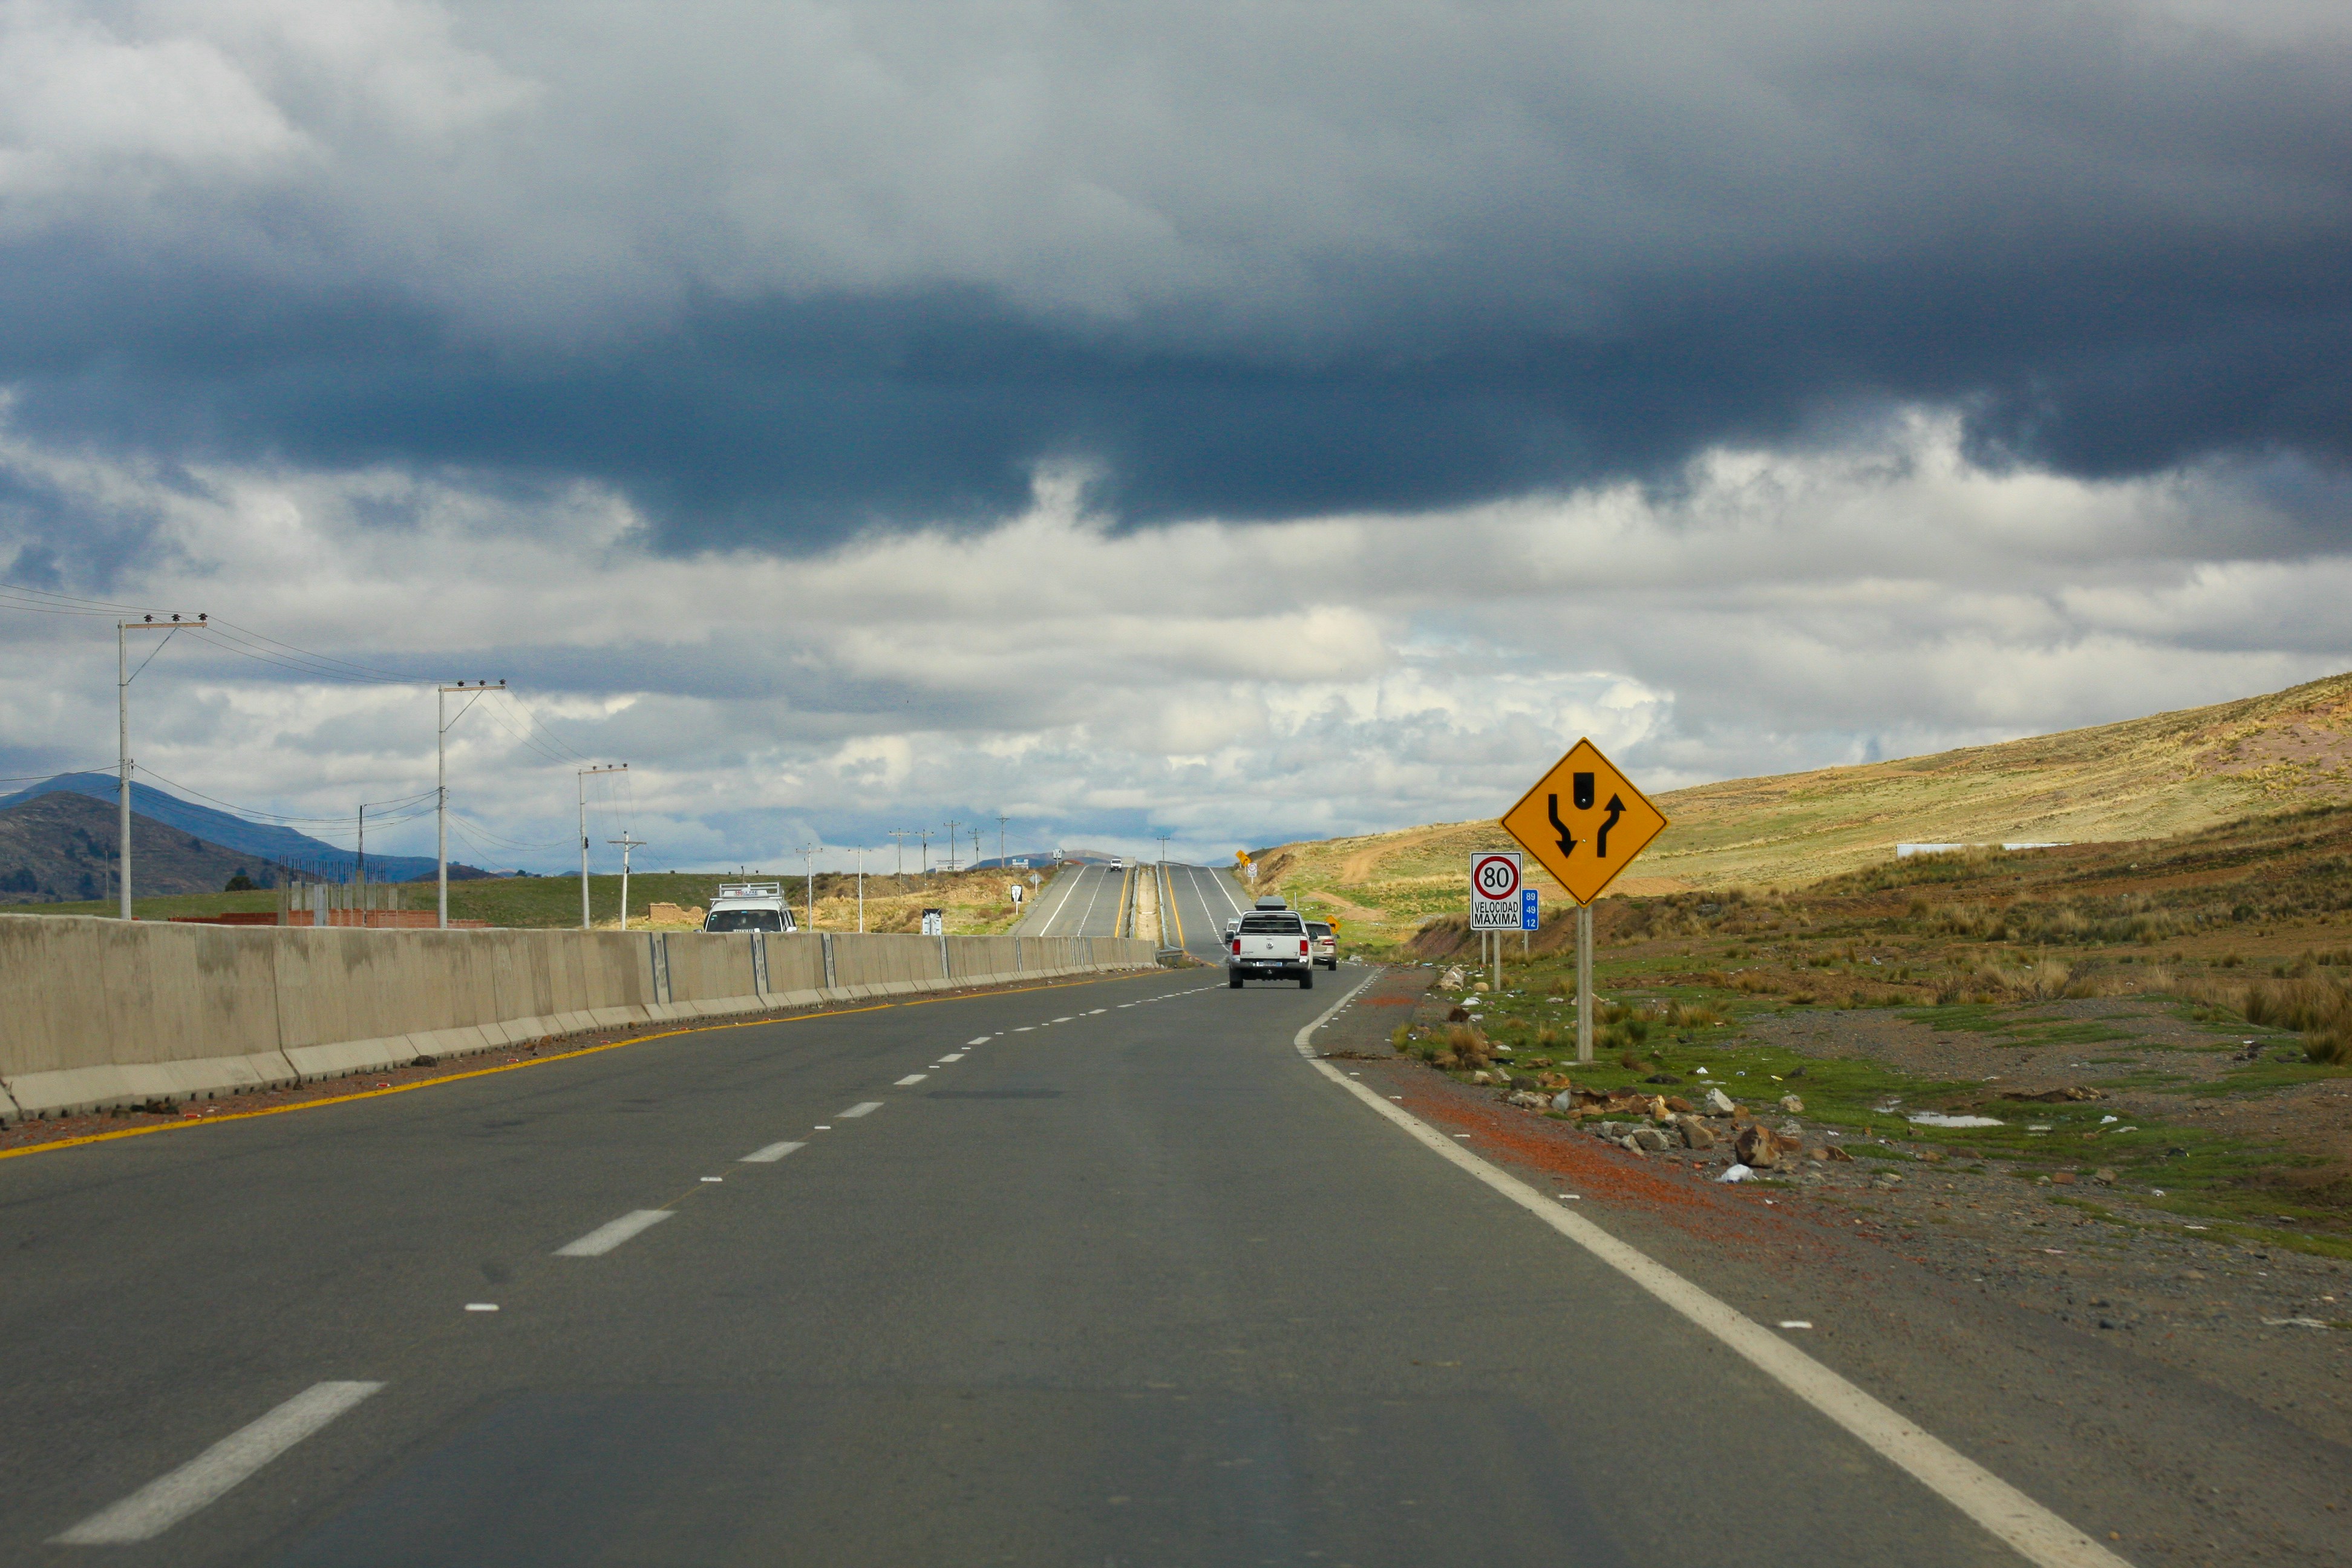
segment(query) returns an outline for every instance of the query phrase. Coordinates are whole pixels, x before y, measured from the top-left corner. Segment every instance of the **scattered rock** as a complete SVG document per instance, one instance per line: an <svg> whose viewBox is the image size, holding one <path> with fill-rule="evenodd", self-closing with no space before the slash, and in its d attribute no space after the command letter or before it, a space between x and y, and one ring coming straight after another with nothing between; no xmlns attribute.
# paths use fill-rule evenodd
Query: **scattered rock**
<svg viewBox="0 0 2352 1568"><path fill-rule="evenodd" d="M1488 983L1482 981L1475 984L1473 989L1475 993L1486 994L1491 990Z"/></svg>
<svg viewBox="0 0 2352 1568"><path fill-rule="evenodd" d="M1824 1153L1826 1160L1834 1163L1852 1163L1853 1156L1842 1147L1832 1144L1825 1147Z"/></svg>
<svg viewBox="0 0 2352 1568"><path fill-rule="evenodd" d="M1714 1148L1716 1142L1715 1134L1703 1120L1695 1116L1685 1116L1677 1120L1676 1126L1685 1148L1704 1150Z"/></svg>
<svg viewBox="0 0 2352 1568"><path fill-rule="evenodd" d="M1804 1152L1808 1160L1819 1163L1827 1161L1830 1157L1829 1150L1823 1146L1810 1147Z"/></svg>
<svg viewBox="0 0 2352 1568"><path fill-rule="evenodd" d="M1802 1142L1804 1134L1802 1127L1792 1120L1785 1121L1773 1130L1783 1142L1792 1145Z"/></svg>
<svg viewBox="0 0 2352 1568"><path fill-rule="evenodd" d="M1738 1109L1732 1100L1719 1089L1711 1089L1700 1103L1700 1108L1705 1114L1717 1116L1729 1116Z"/></svg>
<svg viewBox="0 0 2352 1568"><path fill-rule="evenodd" d="M1648 1077L1644 1081L1657 1085L1678 1085L1684 1080L1670 1073L1661 1072Z"/></svg>
<svg viewBox="0 0 2352 1568"><path fill-rule="evenodd" d="M422 1067L431 1067L437 1066L437 1058L430 1054L421 1054L414 1058L411 1065Z"/></svg>
<svg viewBox="0 0 2352 1568"><path fill-rule="evenodd" d="M2041 1103L2060 1103L2098 1100L2106 1098L2102 1090L2084 1086L2074 1085L2036 1092L2018 1090L2005 1091L2000 1098L2013 1101Z"/></svg>
<svg viewBox="0 0 2352 1568"><path fill-rule="evenodd" d="M1779 1163L1780 1142L1770 1129L1759 1123L1751 1122L1740 1128L1733 1142L1735 1154L1740 1163L1752 1168L1771 1168Z"/></svg>
<svg viewBox="0 0 2352 1568"><path fill-rule="evenodd" d="M2112 1185L2117 1178L2117 1172L2111 1168L2101 1168L2094 1172L2093 1180L2102 1185Z"/></svg>
<svg viewBox="0 0 2352 1568"><path fill-rule="evenodd" d="M1496 1082L1495 1076L1488 1071L1481 1069L1474 1072L1471 1080L1474 1085L1489 1086Z"/></svg>
<svg viewBox="0 0 2352 1568"><path fill-rule="evenodd" d="M1445 1020L1450 1023L1468 1022L1471 1016L1464 1006L1457 1005L1449 1009Z"/></svg>
<svg viewBox="0 0 2352 1568"><path fill-rule="evenodd" d="M1440 986L1448 990L1458 990L1465 982L1465 973L1460 966L1454 966L1446 970L1439 980Z"/></svg>
<svg viewBox="0 0 2352 1568"><path fill-rule="evenodd" d="M1636 1155L1646 1157L1644 1149L1633 1135L1630 1133L1619 1141L1621 1147Z"/></svg>
<svg viewBox="0 0 2352 1568"><path fill-rule="evenodd" d="M1893 1173L1882 1173L1874 1178L1871 1184L1882 1190L1891 1191L1899 1189L1902 1184L1902 1177Z"/></svg>
<svg viewBox="0 0 2352 1568"><path fill-rule="evenodd" d="M1664 1152L1669 1146L1665 1134L1658 1128L1641 1128L1630 1135L1633 1142L1642 1150L1652 1152Z"/></svg>
<svg viewBox="0 0 2352 1568"><path fill-rule="evenodd" d="M1696 1108L1686 1100L1675 1096L1667 1096L1663 1098L1665 1108L1678 1115L1687 1115L1693 1113Z"/></svg>
<svg viewBox="0 0 2352 1568"><path fill-rule="evenodd" d="M1540 1093L1522 1090L1511 1093L1507 1098L1507 1103L1531 1110L1541 1110L1549 1108L1550 1101Z"/></svg>
<svg viewBox="0 0 2352 1568"><path fill-rule="evenodd" d="M2055 1184L2074 1184L2077 1177L2074 1172L2062 1172L2053 1173L2051 1179Z"/></svg>
<svg viewBox="0 0 2352 1568"><path fill-rule="evenodd" d="M1939 1163L1947 1157L1940 1152L1934 1150L1921 1150L1916 1154L1916 1158L1927 1163Z"/></svg>
<svg viewBox="0 0 2352 1568"><path fill-rule="evenodd" d="M1804 1103L1799 1096L1792 1094L1782 1097L1779 1103L1781 1110L1791 1114L1801 1114L1804 1110Z"/></svg>

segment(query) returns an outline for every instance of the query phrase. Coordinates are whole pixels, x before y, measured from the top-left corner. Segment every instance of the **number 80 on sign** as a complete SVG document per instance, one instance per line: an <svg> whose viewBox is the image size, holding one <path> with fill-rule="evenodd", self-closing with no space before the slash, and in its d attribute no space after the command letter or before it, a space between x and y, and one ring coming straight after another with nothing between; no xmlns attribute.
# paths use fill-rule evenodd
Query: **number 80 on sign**
<svg viewBox="0 0 2352 1568"><path fill-rule="evenodd" d="M1522 929L1522 857L1517 852L1489 851L1472 855L1470 865L1470 928L1477 931Z"/></svg>

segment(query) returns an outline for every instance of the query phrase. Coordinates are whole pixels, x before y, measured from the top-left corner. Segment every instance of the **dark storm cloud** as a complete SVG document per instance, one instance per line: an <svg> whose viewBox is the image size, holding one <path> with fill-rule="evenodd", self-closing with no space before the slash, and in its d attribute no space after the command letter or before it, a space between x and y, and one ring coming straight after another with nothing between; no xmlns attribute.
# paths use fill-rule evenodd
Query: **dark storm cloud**
<svg viewBox="0 0 2352 1568"><path fill-rule="evenodd" d="M2267 37L2203 31L2146 8L1991 9L1923 22L1875 6L1774 20L1755 10L1613 8L1397 13L1390 39L1363 14L1340 39L1223 16L1237 37L1071 8L961 65L918 13L881 6L845 34L794 34L791 71L823 87L871 68L948 98L995 82L982 107L1028 130L974 171L957 161L998 125L820 101L803 120L749 92L711 49L631 52L626 22L535 37L528 7L491 13L435 46L486 101L506 71L519 86L459 135L478 157L446 199L397 135L342 143L292 67L252 70L258 101L342 156L329 174L293 154L216 200L138 206L55 195L0 247L0 371L27 431L151 456L458 468L529 485L590 477L629 494L673 549L749 541L799 551L871 527L998 517L1020 506L1039 462L1085 464L1105 505L1127 521L1418 510L1615 477L1659 478L1709 442L1795 443L1855 412L1908 399L1961 406L1976 453L2096 476L2143 473L2231 448L2352 459L2352 136L2343 32L2280 21ZM1102 197L1118 220L1055 229L1071 189ZM1158 120L1102 86L1124 68ZM754 177L772 190L753 224L739 209ZM429 257L489 252L477 277Z"/></svg>

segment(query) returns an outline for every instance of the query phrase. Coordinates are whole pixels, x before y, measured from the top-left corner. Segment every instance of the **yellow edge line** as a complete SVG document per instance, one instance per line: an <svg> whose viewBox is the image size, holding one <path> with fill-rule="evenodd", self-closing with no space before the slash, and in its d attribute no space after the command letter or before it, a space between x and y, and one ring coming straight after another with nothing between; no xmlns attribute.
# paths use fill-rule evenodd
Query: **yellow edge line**
<svg viewBox="0 0 2352 1568"><path fill-rule="evenodd" d="M365 1100L557 1062L655 1040L718 1030L839 1017L869 1012L1076 987L1134 976L1105 976L1098 979L1063 983L835 1010L748 1019L669 1030L600 1045L583 1046L517 1062L444 1075L411 1083L333 1096L287 1105L68 1138L0 1152L0 1161L129 1138L187 1130Z"/></svg>

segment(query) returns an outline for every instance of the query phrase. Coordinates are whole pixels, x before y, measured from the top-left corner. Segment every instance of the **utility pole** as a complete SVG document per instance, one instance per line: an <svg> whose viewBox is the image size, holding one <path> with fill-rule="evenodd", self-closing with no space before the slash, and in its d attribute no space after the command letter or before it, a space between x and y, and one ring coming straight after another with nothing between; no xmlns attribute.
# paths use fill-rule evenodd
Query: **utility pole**
<svg viewBox="0 0 2352 1568"><path fill-rule="evenodd" d="M959 823L954 819L949 819L946 825L947 830L947 840L950 856L950 861L947 869L951 875L956 869L956 860L957 846L956 832Z"/></svg>
<svg viewBox="0 0 2352 1568"><path fill-rule="evenodd" d="M364 823L365 803L361 803L357 817L357 847L354 877L362 915L362 928L365 929L367 906L364 865Z"/></svg>
<svg viewBox="0 0 2352 1568"><path fill-rule="evenodd" d="M805 894L808 915L808 929L812 931L815 931L814 908L814 855L820 845L811 844L801 847L806 862Z"/></svg>
<svg viewBox="0 0 2352 1568"><path fill-rule="evenodd" d="M635 847L643 847L646 841L635 840L626 827L620 838L606 841L623 847L624 862L621 888L620 930L625 933L630 869L630 850Z"/></svg>
<svg viewBox="0 0 2352 1568"><path fill-rule="evenodd" d="M862 934L866 929L863 899L862 861L863 847L856 850L857 919L857 931Z"/></svg>
<svg viewBox="0 0 2352 1568"><path fill-rule="evenodd" d="M192 624L176 613L166 622L157 622L152 614L136 622L118 621L118 666L120 919L132 921L131 779L132 763L129 750L127 704L129 684L163 648L160 643L134 672L127 664L127 632L163 630L165 643L175 630L205 626L208 617L201 613Z"/></svg>
<svg viewBox="0 0 2352 1568"><path fill-rule="evenodd" d="M899 876L903 876L903 838L912 834L913 830L887 830L888 836L893 837L897 853L894 874Z"/></svg>
<svg viewBox="0 0 2352 1568"><path fill-rule="evenodd" d="M1166 848L1170 836L1158 836L1160 847L1160 860L1161 865L1166 865Z"/></svg>
<svg viewBox="0 0 2352 1568"><path fill-rule="evenodd" d="M448 924L447 841L446 736L451 727L493 686L487 680L473 683L469 688L467 682L436 686L436 851L437 871L437 929L446 930ZM446 696L454 691L471 695L454 719L446 713ZM502 678L496 684L495 689L504 690L506 683Z"/></svg>
<svg viewBox="0 0 2352 1568"><path fill-rule="evenodd" d="M597 764L575 771L578 786L581 859L582 930L592 929L590 904L590 844L585 814L585 782L588 776L625 772L629 764Z"/></svg>
<svg viewBox="0 0 2352 1568"><path fill-rule="evenodd" d="M927 879L929 875L928 859L928 842L931 834L929 828L910 830L913 835L918 837L920 841L922 848L921 862L921 875Z"/></svg>
<svg viewBox="0 0 2352 1568"><path fill-rule="evenodd" d="M982 834L979 828L972 828L974 843L971 865L976 868L981 858L982 841Z"/></svg>
<svg viewBox="0 0 2352 1568"><path fill-rule="evenodd" d="M1004 828L1010 818L1000 812L996 818L1000 827L1000 838L999 870L1005 869L1007 865Z"/></svg>

